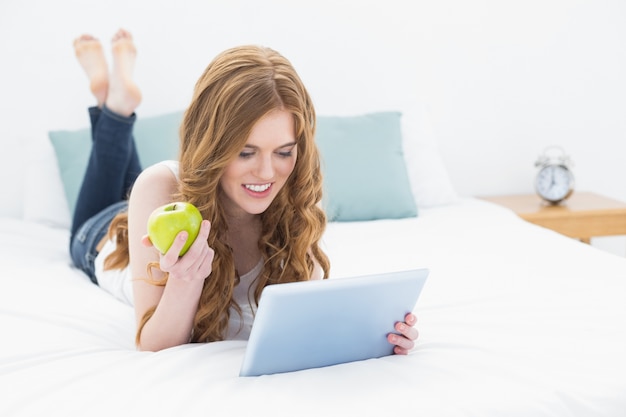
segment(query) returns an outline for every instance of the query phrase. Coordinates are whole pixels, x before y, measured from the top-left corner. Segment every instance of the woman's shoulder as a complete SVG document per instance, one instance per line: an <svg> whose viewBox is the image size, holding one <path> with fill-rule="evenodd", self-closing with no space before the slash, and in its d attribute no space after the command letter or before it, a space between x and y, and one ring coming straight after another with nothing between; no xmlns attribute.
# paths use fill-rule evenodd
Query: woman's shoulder
<svg viewBox="0 0 626 417"><path fill-rule="evenodd" d="M177 182L179 177L178 172L178 161L170 160L166 160L154 164L148 167L142 171L138 178L138 180L146 181L147 179L149 181L153 179Z"/></svg>
<svg viewBox="0 0 626 417"><path fill-rule="evenodd" d="M177 161L171 161L171 163L160 162L150 166L143 170L136 180L133 189L133 193L142 193L169 195L176 191L178 182L178 165Z"/></svg>
<svg viewBox="0 0 626 417"><path fill-rule="evenodd" d="M167 167L176 178L178 180L180 179L179 172L179 161L175 160L165 160L155 164L155 165Z"/></svg>
<svg viewBox="0 0 626 417"><path fill-rule="evenodd" d="M155 164L143 170L136 180L131 190L129 201L129 231L133 234L133 223L135 226L135 231L134 238L138 239L146 233L146 223L149 216L156 208L172 202L172 196L178 191L178 182L175 176L169 168L162 164Z"/></svg>

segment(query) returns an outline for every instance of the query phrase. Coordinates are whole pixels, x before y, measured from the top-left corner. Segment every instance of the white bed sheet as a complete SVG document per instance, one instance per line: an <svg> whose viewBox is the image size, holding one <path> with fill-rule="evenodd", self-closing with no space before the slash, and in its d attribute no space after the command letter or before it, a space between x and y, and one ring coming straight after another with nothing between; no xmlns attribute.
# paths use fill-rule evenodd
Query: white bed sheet
<svg viewBox="0 0 626 417"><path fill-rule="evenodd" d="M368 416L406 412L410 415L439 416L624 416L626 409L626 260L524 222L508 210L472 198L450 206L422 210L416 219L330 224L323 242L331 259L333 279L360 274L413 267L430 267L430 276L416 308L420 337L416 348L406 357L395 356L297 372L253 378L238 378L246 342L232 341L182 346L156 353L134 351L134 318L132 310L97 287L69 265L66 230L13 219L0 219L0 258L2 262L0 301L0 372L0 416L77 415L235 415L319 416L334 415Z"/></svg>

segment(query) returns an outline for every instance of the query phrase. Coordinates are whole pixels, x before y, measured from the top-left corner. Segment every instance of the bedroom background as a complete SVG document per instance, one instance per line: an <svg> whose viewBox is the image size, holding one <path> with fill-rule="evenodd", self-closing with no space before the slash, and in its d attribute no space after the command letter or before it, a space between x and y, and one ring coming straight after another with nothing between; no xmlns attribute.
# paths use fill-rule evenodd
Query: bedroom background
<svg viewBox="0 0 626 417"><path fill-rule="evenodd" d="M81 33L90 32L106 44L117 27L131 29L139 52L135 75L145 97L138 111L140 117L182 110L189 103L193 85L210 60L219 52L236 44L257 43L273 47L291 60L311 92L319 115L350 114L383 110L424 109L455 189L462 196L473 196L533 192L534 161L547 145L561 145L573 159L578 190L592 191L626 202L626 25L626 3L619 1L579 1L557 0L503 1L493 0L387 1L357 0L335 1L239 0L230 2L194 0L179 2L156 1L2 0L0 7L0 102L2 151L0 158L3 192L0 214L23 217L30 166L51 162L34 159L34 148L48 145L48 130L85 128L88 124L86 107L92 104L85 77L73 57L72 40ZM592 245L626 256L626 238L595 238ZM47 192L62 192L60 186Z"/></svg>

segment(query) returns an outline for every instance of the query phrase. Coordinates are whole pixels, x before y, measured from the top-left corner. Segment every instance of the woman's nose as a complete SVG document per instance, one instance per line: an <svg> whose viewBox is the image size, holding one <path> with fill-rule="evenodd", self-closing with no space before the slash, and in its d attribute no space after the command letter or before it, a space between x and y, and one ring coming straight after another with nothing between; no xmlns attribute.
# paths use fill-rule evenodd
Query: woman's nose
<svg viewBox="0 0 626 417"><path fill-rule="evenodd" d="M268 180L273 178L274 174L274 170L273 163L271 156L264 156L262 155L259 159L259 163L257 164L256 173L255 171L256 176L262 179Z"/></svg>

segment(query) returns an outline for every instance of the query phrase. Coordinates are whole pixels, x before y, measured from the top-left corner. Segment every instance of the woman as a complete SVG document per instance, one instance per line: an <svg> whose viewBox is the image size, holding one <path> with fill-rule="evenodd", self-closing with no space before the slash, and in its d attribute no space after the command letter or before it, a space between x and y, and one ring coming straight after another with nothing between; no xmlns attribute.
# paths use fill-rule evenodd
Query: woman
<svg viewBox="0 0 626 417"><path fill-rule="evenodd" d="M113 39L113 67L109 77L99 41L90 36L82 36L75 41L76 54L90 81L98 106L90 109L93 140L92 153L76 207L72 232L71 250L73 261L103 288L132 297L138 324L136 343L140 350L158 350L190 342L202 342L238 338L247 339L262 289L269 284L327 278L329 273L329 261L318 245L327 221L319 205L322 187L319 157L314 141L315 113L310 97L294 69L286 59L271 49L253 46L234 47L217 56L196 83L192 101L185 113L181 127L179 161L167 161L152 166L141 172L132 135L135 111L141 100L141 93L132 80L135 50L130 33L120 30ZM199 235L184 256L178 256L188 236L181 231L167 253L161 254L152 246L147 235L147 219L155 208L174 201L187 201L198 207L204 219ZM414 315L408 314L388 337L398 354L406 354L417 337ZM132 186L128 203L123 200ZM110 222L108 238L104 234Z"/></svg>

